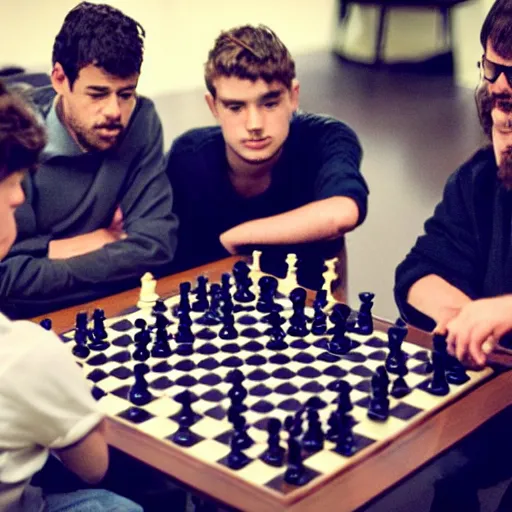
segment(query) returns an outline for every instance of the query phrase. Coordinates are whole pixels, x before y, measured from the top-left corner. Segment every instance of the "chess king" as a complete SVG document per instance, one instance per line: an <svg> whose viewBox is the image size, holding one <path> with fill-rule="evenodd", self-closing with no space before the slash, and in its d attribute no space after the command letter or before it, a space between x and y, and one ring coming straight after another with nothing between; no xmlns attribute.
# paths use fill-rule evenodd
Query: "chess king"
<svg viewBox="0 0 512 512"><path fill-rule="evenodd" d="M295 64L288 50L273 31L266 27L246 25L222 32L216 40L205 65L206 103L219 126L191 130L175 140L170 150L167 169L175 194L175 212L180 218L179 239L174 269L184 270L234 254L246 254L255 249L262 249L261 267L264 272L284 276L286 255L295 252L298 258L297 280L301 286L317 290L321 288L324 261L339 255L343 246L343 235L363 222L366 215L368 188L360 172L362 152L356 134L345 124L330 117L299 112L299 84L295 74Z"/></svg>
<svg viewBox="0 0 512 512"><path fill-rule="evenodd" d="M141 512L142 508L131 501L101 489L89 489L78 492L58 493L42 493L41 489L30 485L30 480L42 467L52 451L66 468L70 470L87 484L97 484L105 475L109 462L104 423L81 372L60 340L55 334L33 323L21 321L11 321L0 312L0 455L0 511L30 511L45 510L49 512L78 507L82 510L114 508L129 512ZM7 254L16 237L15 210L25 201L21 183L25 172L37 163L38 156L46 141L45 133L33 114L20 98L8 92L0 81L0 261Z"/></svg>

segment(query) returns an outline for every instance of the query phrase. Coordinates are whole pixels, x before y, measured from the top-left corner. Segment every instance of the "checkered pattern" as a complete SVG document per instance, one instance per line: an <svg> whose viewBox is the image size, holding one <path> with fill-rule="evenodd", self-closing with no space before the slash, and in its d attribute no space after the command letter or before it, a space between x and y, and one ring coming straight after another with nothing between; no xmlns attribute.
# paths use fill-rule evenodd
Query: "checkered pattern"
<svg viewBox="0 0 512 512"><path fill-rule="evenodd" d="M387 354L387 333L376 332L369 336L350 334L356 348L344 356L334 355L327 350L328 335L322 336L308 335L302 338L287 336L288 349L276 351L265 348L270 337L264 333L270 326L261 321L264 315L255 310L255 303L242 305L242 311L235 312L235 326L240 335L234 340L223 340L217 335L222 325L207 327L196 322L202 313L191 312L192 330L196 337L193 354L187 356L179 355L174 340L170 342L173 354L166 359L150 358L145 362L151 370L145 376L154 399L149 404L138 407L129 402L129 392L134 380L133 337L138 330L134 326L136 318L144 318L151 326L155 321L150 310L135 309L119 317L105 320L110 345L104 352L93 352L84 360L79 360L103 411L166 443L178 429L177 414L182 406L173 398L187 388L192 394L196 421L190 429L197 437L191 447L183 448L192 456L209 463L226 464L232 427L226 416L230 403L227 394L232 385L225 378L232 369L239 368L245 376L244 387L249 391L244 403L248 408L244 415L249 426L248 433L256 443L244 452L250 458L250 462L236 474L257 486L264 486L284 494L292 492L294 488L284 483L283 476L287 466L271 467L259 458L267 448L266 424L271 416L281 420L301 409L308 400L314 397L325 406L318 411L326 432L328 416L334 410L337 392L332 389L337 380L343 379L351 384L356 452L397 435L407 427L486 376L488 372L479 373L469 372L471 380L462 386L452 386L448 397L436 397L420 389L427 379L428 352L405 341L402 348L408 355L406 380L412 392L400 400L390 396L390 417L385 423L368 420L367 413L370 396L370 379L377 366L384 364ZM307 481L313 480L321 475L339 471L354 460L335 453L333 443L326 441L323 451L312 454L304 453ZM178 322L170 313L179 301L179 296L167 299L168 317L174 322L167 328L170 334L175 335ZM286 297L277 300L284 308L282 315L287 319L292 315L291 303ZM72 349L73 331L60 336ZM306 314L312 318L313 310L307 307ZM283 429L282 440L285 448L286 434ZM288 320L282 326L285 332L289 325Z"/></svg>

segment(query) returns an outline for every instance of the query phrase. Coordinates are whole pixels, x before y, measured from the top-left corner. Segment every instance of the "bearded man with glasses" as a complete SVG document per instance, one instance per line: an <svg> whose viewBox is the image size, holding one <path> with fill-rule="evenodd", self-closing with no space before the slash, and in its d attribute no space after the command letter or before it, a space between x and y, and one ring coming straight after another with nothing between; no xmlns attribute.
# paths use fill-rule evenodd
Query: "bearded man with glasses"
<svg viewBox="0 0 512 512"><path fill-rule="evenodd" d="M512 0L496 0L483 24L480 37L484 53L480 64L482 81L475 94L482 127L490 141L448 179L442 199L431 218L426 221L424 232L396 271L395 297L402 315L409 323L421 328L446 334L449 352L460 360L471 365L482 366L498 343L510 344L512 328ZM431 511L459 510L469 512L480 510L477 490L512 477L510 431L512 424L512 405L505 410L486 424L432 466L435 470L435 496ZM508 490L498 510L512 511L512 493Z"/></svg>

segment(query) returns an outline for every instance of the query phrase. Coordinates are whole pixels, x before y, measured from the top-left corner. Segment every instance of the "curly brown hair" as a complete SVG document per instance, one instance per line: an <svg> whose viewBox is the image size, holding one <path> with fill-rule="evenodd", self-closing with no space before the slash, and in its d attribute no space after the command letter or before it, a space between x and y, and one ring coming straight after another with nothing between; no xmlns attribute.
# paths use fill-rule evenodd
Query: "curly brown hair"
<svg viewBox="0 0 512 512"><path fill-rule="evenodd" d="M41 151L46 143L46 132L34 113L21 96L8 90L4 84L0 81L0 181L15 172L33 167L37 162Z"/></svg>
<svg viewBox="0 0 512 512"><path fill-rule="evenodd" d="M229 77L234 76L241 79L247 79L254 82L260 78L269 83L277 80L290 89L295 76L295 63L286 47L271 29L263 25L256 26L244 25L221 33L216 40L214 46L210 51L205 66L205 80L207 89L215 97L216 91L213 83L215 79L221 76Z"/></svg>

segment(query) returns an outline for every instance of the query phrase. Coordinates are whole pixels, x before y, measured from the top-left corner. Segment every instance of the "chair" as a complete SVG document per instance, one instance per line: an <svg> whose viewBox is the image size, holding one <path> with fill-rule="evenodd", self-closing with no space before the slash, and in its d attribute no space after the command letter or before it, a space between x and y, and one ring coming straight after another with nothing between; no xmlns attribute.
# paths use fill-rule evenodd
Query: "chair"
<svg viewBox="0 0 512 512"><path fill-rule="evenodd" d="M450 49L453 49L453 41L451 19L451 10L455 5L468 1L466 0L339 0L339 4L340 8L339 12L341 21L345 20L350 14L349 6L353 4L361 5L374 6L379 8L379 18L376 41L374 65L379 65L383 63L383 52L386 40L387 18L389 13L392 8L421 8L439 10L441 17L443 36Z"/></svg>

